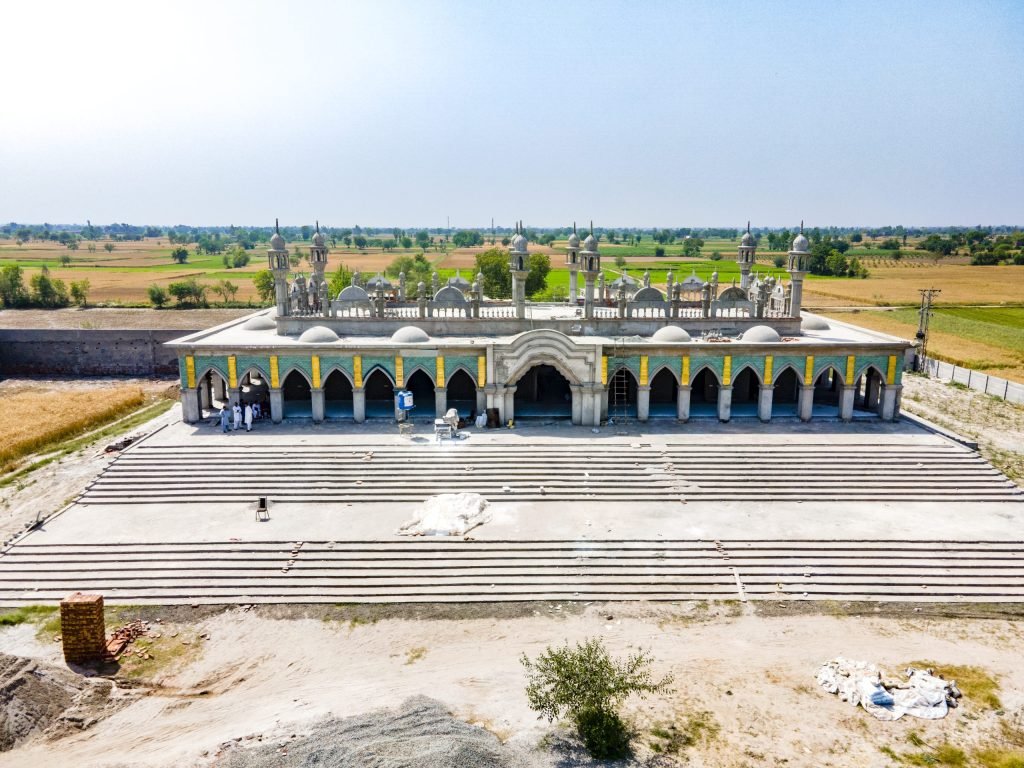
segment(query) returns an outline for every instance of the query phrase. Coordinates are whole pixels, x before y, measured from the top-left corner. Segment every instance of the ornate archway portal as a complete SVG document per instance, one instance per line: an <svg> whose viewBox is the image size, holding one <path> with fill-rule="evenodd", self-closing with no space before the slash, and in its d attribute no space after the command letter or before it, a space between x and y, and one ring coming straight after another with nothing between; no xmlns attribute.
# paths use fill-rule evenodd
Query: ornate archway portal
<svg viewBox="0 0 1024 768"><path fill-rule="evenodd" d="M516 419L531 418L572 418L572 393L568 380L552 365L540 364L532 367L523 374L517 382L514 398L514 413Z"/></svg>

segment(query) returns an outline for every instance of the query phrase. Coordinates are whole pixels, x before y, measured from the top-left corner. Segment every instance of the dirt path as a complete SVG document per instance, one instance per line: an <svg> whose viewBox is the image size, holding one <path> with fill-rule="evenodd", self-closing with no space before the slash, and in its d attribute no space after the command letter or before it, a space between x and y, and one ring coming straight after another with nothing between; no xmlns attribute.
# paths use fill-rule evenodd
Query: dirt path
<svg viewBox="0 0 1024 768"><path fill-rule="evenodd" d="M99 308L81 309L68 309L38 310L0 310L0 328L45 329L168 329L199 330L208 328L254 312L257 308L230 309L162 310L138 308Z"/></svg>
<svg viewBox="0 0 1024 768"><path fill-rule="evenodd" d="M420 692L447 703L461 719L484 725L515 745L533 748L551 729L527 708L519 654L535 655L548 644L600 635L619 656L646 647L657 661L657 672L675 674L676 693L629 705L626 712L642 734L635 742L640 759L650 755L650 730L704 711L721 730L719 737L684 750L693 765L865 766L879 764L881 746L906 751L911 729L931 744L949 740L966 749L996 729L1000 717L973 701L941 721L880 722L816 688L813 676L822 661L837 655L874 661L894 672L913 659L982 666L997 677L1005 710L1024 706L1024 673L1018 661L1024 630L1021 621L917 618L914 613L893 617L822 615L758 616L735 604L672 606L629 604L588 606L533 605L522 615L462 619L386 619L370 623L327 621L316 618L277 619L238 609L200 621L198 631L209 634L199 657L180 670L157 677L161 687L85 733L52 742L31 744L5 756L6 766L127 764L133 766L208 765L223 743L236 739L273 739L301 732L326 713L345 716L399 703ZM25 640L15 650L26 655L56 656L56 648Z"/></svg>

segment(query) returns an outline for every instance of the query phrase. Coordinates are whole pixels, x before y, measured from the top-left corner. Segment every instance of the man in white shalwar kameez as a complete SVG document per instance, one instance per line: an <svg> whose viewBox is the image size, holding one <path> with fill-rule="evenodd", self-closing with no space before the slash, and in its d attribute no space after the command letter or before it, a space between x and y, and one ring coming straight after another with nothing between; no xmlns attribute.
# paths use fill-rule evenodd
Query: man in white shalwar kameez
<svg viewBox="0 0 1024 768"><path fill-rule="evenodd" d="M246 404L244 412L244 421L247 432L251 431L254 416L253 412L253 408L251 404Z"/></svg>
<svg viewBox="0 0 1024 768"><path fill-rule="evenodd" d="M233 430L237 431L240 428L242 420L242 411L238 403L235 403L233 407Z"/></svg>

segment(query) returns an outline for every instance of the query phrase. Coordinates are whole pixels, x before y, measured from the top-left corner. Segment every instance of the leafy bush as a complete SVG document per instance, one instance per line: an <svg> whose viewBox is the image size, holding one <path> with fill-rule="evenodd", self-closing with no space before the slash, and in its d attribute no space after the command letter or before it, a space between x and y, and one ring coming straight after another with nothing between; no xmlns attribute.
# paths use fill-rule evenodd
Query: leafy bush
<svg viewBox="0 0 1024 768"><path fill-rule="evenodd" d="M666 254L666 249L661 246L657 246L654 251L655 257L664 257Z"/></svg>
<svg viewBox="0 0 1024 768"><path fill-rule="evenodd" d="M785 266L786 261L785 257L781 256L775 256L773 259L773 265L777 268L781 268Z"/></svg>
<svg viewBox="0 0 1024 768"><path fill-rule="evenodd" d="M199 307L207 305L206 296L207 286L198 283L195 278L189 278L185 280L169 284L167 291L177 300L178 307Z"/></svg>
<svg viewBox="0 0 1024 768"><path fill-rule="evenodd" d="M616 710L632 693L642 696L670 691L671 675L655 682L649 669L652 660L643 650L622 661L612 659L601 640L594 638L572 647L548 648L532 662L525 654L520 658L528 677L526 692L530 708L552 721L565 715L570 718L589 753L597 759L611 759L625 756L629 749L629 733Z"/></svg>
<svg viewBox="0 0 1024 768"><path fill-rule="evenodd" d="M167 292L160 286L156 284L151 284L147 289L147 294L150 302L157 308L161 308L169 299Z"/></svg>
<svg viewBox="0 0 1024 768"><path fill-rule="evenodd" d="M710 260L714 261L718 261L722 259L722 254L718 251L713 251L710 256Z"/></svg>

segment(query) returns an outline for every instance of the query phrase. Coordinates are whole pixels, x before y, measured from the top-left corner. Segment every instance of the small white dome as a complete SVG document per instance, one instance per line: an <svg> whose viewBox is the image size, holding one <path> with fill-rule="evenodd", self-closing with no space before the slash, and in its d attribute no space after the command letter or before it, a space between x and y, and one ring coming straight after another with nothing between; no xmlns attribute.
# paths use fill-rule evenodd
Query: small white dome
<svg viewBox="0 0 1024 768"><path fill-rule="evenodd" d="M242 326L243 330L259 331L276 329L276 324L273 318L265 314L260 314L248 319Z"/></svg>
<svg viewBox="0 0 1024 768"><path fill-rule="evenodd" d="M313 236L312 241L314 246L321 247L325 246L325 238L323 234L317 231Z"/></svg>
<svg viewBox="0 0 1024 768"><path fill-rule="evenodd" d="M766 343L773 343L780 342L781 338L777 331L769 326L762 325L758 325L750 328L743 333L741 339L743 342Z"/></svg>
<svg viewBox="0 0 1024 768"><path fill-rule="evenodd" d="M276 231L270 240L270 248L273 250L285 250L285 241L283 237Z"/></svg>
<svg viewBox="0 0 1024 768"><path fill-rule="evenodd" d="M751 232L747 231L744 234L741 240L741 245L747 247L752 247L756 245L756 241L754 237Z"/></svg>
<svg viewBox="0 0 1024 768"><path fill-rule="evenodd" d="M462 305L468 303L462 291L451 284L440 289L435 295L433 301L437 303L456 305Z"/></svg>
<svg viewBox="0 0 1024 768"><path fill-rule="evenodd" d="M666 325L655 332L651 337L651 341L672 343L687 342L691 342L691 337L685 329L675 325Z"/></svg>
<svg viewBox="0 0 1024 768"><path fill-rule="evenodd" d="M806 331L825 331L830 330L830 325L824 318L814 315L804 316L801 322L801 330Z"/></svg>
<svg viewBox="0 0 1024 768"><path fill-rule="evenodd" d="M569 248L579 248L581 242L578 233L574 232L569 236L567 244Z"/></svg>
<svg viewBox="0 0 1024 768"><path fill-rule="evenodd" d="M349 285L340 292L338 298L339 301L354 302L365 302L369 301L369 296L365 289L360 286L353 285Z"/></svg>
<svg viewBox="0 0 1024 768"><path fill-rule="evenodd" d="M791 250L795 252L804 253L808 252L809 244L808 240L805 235L801 232L793 239Z"/></svg>
<svg viewBox="0 0 1024 768"><path fill-rule="evenodd" d="M340 339L335 332L329 328L317 325L309 328L303 332L299 338L299 342L314 344L324 344L336 342Z"/></svg>
<svg viewBox="0 0 1024 768"><path fill-rule="evenodd" d="M407 344L430 342L430 337L423 330L415 326L403 326L393 333L390 341Z"/></svg>
<svg viewBox="0 0 1024 768"><path fill-rule="evenodd" d="M527 240L525 236L521 234L516 234L511 241L513 251L520 253L527 253Z"/></svg>
<svg viewBox="0 0 1024 768"><path fill-rule="evenodd" d="M598 246L596 237L592 234L589 234L583 243L583 250L590 252L597 252Z"/></svg>

